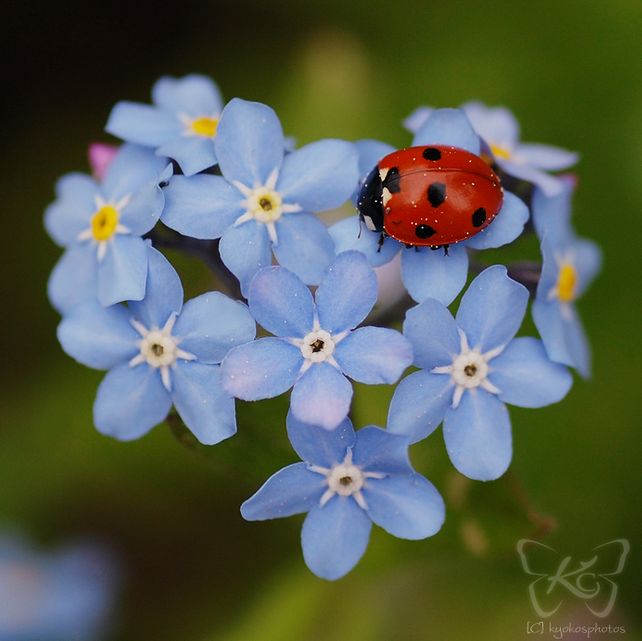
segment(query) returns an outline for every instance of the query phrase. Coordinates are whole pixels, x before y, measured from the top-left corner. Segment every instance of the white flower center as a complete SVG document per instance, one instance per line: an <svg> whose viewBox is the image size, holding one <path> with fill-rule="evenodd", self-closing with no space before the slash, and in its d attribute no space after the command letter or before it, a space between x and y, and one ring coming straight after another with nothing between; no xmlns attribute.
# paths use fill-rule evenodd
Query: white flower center
<svg viewBox="0 0 642 641"><path fill-rule="evenodd" d="M283 214L300 212L302 208L299 204L284 203L281 194L275 189L278 178L278 170L274 169L264 184L250 187L237 181L232 183L245 197L241 204L245 207L245 211L233 224L237 226L250 220L254 220L266 225L270 238L274 244L279 243L275 224Z"/></svg>
<svg viewBox="0 0 642 641"><path fill-rule="evenodd" d="M338 495L347 497L352 496L357 503L362 509L367 510L368 506L361 490L365 487L368 479L380 479L386 477L383 473L364 471L352 462L352 449L349 448L342 462L328 468L317 466L310 466L310 470L326 477L328 487L320 499L320 506L323 507L333 496Z"/></svg>
<svg viewBox="0 0 642 641"><path fill-rule="evenodd" d="M322 362L329 359L332 355L335 349L335 342L330 333L322 329L318 329L307 334L303 339L300 349L304 358L314 363Z"/></svg>
<svg viewBox="0 0 642 641"><path fill-rule="evenodd" d="M455 387L452 404L453 409L458 406L465 391L480 387L493 394L499 394L500 390L489 381L488 376L491 369L488 363L502 352L505 346L501 346L484 353L477 347L470 349L467 338L463 331L459 329L460 339L460 353L454 357L451 365L432 368L431 372L437 374L449 374Z"/></svg>
<svg viewBox="0 0 642 641"><path fill-rule="evenodd" d="M469 350L468 352L457 355L453 361L451 376L456 385L460 385L468 389L474 388L482 384L488 373L488 365L486 360L479 351L473 350Z"/></svg>
<svg viewBox="0 0 642 641"><path fill-rule="evenodd" d="M334 493L344 496L349 496L360 491L364 484L365 478L363 473L360 468L354 465L342 463L333 467L327 477L328 487Z"/></svg>
<svg viewBox="0 0 642 641"><path fill-rule="evenodd" d="M145 358L148 364L153 367L158 368L171 365L175 362L177 355L177 342L175 338L161 330L153 330L148 332L140 342L140 352Z"/></svg>
<svg viewBox="0 0 642 641"><path fill-rule="evenodd" d="M141 336L139 343L139 354L130 360L129 367L134 367L143 363L160 370L161 377L164 387L171 392L170 368L174 366L177 359L190 360L195 360L196 356L177 347L181 340L171 334L176 320L176 315L172 314L161 329L155 328L149 329L138 321L132 319L131 323Z"/></svg>

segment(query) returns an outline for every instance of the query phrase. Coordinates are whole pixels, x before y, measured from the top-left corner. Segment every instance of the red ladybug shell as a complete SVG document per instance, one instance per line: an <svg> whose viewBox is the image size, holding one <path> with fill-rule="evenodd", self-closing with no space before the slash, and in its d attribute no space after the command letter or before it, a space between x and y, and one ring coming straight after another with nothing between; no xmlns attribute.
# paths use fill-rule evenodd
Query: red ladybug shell
<svg viewBox="0 0 642 641"><path fill-rule="evenodd" d="M405 244L425 246L438 246L456 243L471 237L480 232L489 225L502 207L503 193L499 178L480 157L460 148L434 145L412 147L389 154L378 163L379 173L382 183L383 222L385 233Z"/></svg>

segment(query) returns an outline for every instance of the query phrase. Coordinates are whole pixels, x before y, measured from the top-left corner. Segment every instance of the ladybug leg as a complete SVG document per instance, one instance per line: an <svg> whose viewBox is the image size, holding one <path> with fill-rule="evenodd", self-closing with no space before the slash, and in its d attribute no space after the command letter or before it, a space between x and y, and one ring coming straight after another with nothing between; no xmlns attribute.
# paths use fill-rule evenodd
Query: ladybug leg
<svg viewBox="0 0 642 641"><path fill-rule="evenodd" d="M444 255L447 256L449 255L448 248L449 250L449 245L447 244L443 246L444 251Z"/></svg>
<svg viewBox="0 0 642 641"><path fill-rule="evenodd" d="M384 232L381 232L381 233L378 240L378 244L377 253L380 253L385 239L385 235Z"/></svg>

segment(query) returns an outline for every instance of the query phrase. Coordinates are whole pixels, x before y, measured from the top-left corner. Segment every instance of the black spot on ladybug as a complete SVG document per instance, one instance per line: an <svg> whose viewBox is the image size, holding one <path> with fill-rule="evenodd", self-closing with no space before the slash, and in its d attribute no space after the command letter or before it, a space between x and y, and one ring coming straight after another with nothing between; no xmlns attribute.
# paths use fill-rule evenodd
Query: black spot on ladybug
<svg viewBox="0 0 642 641"><path fill-rule="evenodd" d="M436 161L441 159L441 152L437 149L433 147L426 147L422 153L423 157L427 160Z"/></svg>
<svg viewBox="0 0 642 641"><path fill-rule="evenodd" d="M398 193L401 189L400 183L399 168L397 167L391 167L388 171L383 182L383 187L388 189L392 193Z"/></svg>
<svg viewBox="0 0 642 641"><path fill-rule="evenodd" d="M472 216L472 223L474 227L479 227L485 223L487 215L486 211L483 207L475 210Z"/></svg>
<svg viewBox="0 0 642 641"><path fill-rule="evenodd" d="M428 238L435 234L436 230L429 226L430 225L420 224L415 229L415 233L417 237L423 239Z"/></svg>
<svg viewBox="0 0 642 641"><path fill-rule="evenodd" d="M428 200L433 207L438 207L445 201L446 197L446 185L443 183L435 182L430 185L428 189Z"/></svg>

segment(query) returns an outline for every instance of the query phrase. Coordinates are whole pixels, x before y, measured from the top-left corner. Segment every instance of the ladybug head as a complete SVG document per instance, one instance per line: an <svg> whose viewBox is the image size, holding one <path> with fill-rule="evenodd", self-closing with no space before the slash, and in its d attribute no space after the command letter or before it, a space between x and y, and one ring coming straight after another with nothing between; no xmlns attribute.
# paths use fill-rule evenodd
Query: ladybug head
<svg viewBox="0 0 642 641"><path fill-rule="evenodd" d="M382 232L384 227L383 192L383 187L379 171L379 167L376 166L368 175L360 191L357 202L357 207L361 218L364 222L369 230Z"/></svg>

